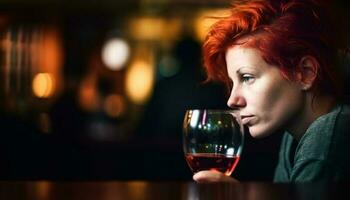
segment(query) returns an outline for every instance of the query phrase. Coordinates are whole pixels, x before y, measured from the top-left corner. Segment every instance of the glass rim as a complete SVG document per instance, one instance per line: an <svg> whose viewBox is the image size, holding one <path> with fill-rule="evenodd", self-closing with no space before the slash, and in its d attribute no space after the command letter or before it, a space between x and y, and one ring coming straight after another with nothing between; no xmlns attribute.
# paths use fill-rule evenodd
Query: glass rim
<svg viewBox="0 0 350 200"><path fill-rule="evenodd" d="M235 111L236 110L224 109L187 109L185 113L185 117L186 116L190 114L189 112L197 112L202 113L206 115L219 115L223 114L226 115L230 115L234 117L240 124L242 123L240 114Z"/></svg>
<svg viewBox="0 0 350 200"><path fill-rule="evenodd" d="M201 112L206 111L212 113L224 113L233 114L239 116L239 114L234 111L236 110L224 109L186 109L186 112L193 111L203 111Z"/></svg>

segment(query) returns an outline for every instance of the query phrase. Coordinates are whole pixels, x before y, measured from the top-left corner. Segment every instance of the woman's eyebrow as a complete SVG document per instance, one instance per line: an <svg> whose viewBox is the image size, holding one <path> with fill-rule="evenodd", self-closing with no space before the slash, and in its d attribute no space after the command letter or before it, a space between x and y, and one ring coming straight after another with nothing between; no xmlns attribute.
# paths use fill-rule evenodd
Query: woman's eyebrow
<svg viewBox="0 0 350 200"><path fill-rule="evenodd" d="M241 67L240 68L236 70L236 74L242 74L242 70L247 69L250 71L255 71L255 69L253 67L243 66Z"/></svg>

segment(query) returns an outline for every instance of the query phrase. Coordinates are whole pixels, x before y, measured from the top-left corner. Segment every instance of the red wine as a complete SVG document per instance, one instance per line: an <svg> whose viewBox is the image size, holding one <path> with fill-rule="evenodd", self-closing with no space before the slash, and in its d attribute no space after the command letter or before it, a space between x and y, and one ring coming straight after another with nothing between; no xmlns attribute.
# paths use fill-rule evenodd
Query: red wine
<svg viewBox="0 0 350 200"><path fill-rule="evenodd" d="M197 153L193 154L188 152L185 156L188 164L193 172L195 173L199 171L206 170L213 170L221 172L225 174L225 175L229 175L232 173L236 166L239 160L239 156L229 156L221 154L207 153Z"/></svg>

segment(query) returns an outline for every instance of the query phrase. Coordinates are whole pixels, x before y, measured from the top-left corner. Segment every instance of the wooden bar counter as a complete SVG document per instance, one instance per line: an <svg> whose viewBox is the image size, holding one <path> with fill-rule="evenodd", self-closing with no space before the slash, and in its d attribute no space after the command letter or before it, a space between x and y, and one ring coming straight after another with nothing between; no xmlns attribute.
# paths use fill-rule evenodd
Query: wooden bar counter
<svg viewBox="0 0 350 200"><path fill-rule="evenodd" d="M273 200L281 199L285 200L300 199L304 200L315 199L319 200L334 199L349 199L350 184L346 183L337 183L329 184L319 183L297 184L278 184L259 182L227 183L205 184L198 184L194 182L165 182L143 181L85 181L81 182L71 181L2 181L0 184L0 199L13 200L24 200L28 199L43 200L114 200L124 199L129 200L135 199L140 200L155 200L160 199L164 200L175 199L193 200L202 199L215 199L260 200Z"/></svg>

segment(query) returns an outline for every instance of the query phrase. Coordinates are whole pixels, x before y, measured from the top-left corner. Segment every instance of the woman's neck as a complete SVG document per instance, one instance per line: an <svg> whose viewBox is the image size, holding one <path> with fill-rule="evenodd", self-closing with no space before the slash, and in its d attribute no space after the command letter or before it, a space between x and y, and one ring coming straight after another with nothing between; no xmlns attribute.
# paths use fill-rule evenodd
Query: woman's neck
<svg viewBox="0 0 350 200"><path fill-rule="evenodd" d="M291 125L287 130L288 132L292 134L295 139L299 141L305 133L306 131L313 122L319 117L328 113L333 109L336 104L336 100L334 97L330 96L320 96L322 95L316 96L312 96L308 94L305 100L306 102L297 117L290 123Z"/></svg>

